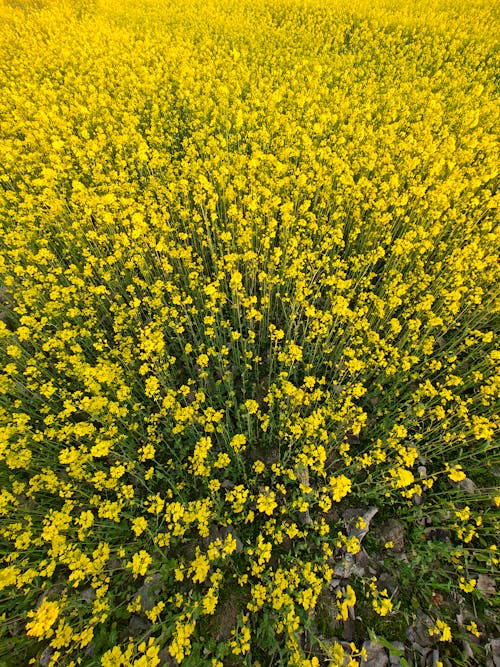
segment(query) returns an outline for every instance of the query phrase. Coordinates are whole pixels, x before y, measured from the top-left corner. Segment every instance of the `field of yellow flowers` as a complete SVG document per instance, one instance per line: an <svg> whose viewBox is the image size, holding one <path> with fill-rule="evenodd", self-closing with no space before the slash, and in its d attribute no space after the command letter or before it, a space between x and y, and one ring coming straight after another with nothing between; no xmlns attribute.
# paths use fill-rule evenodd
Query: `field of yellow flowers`
<svg viewBox="0 0 500 667"><path fill-rule="evenodd" d="M495 340L499 314L498 148L500 64L498 6L491 0L0 0L0 667L156 667L319 666L394 665L496 665L500 649L498 611L500 460L497 436L500 351Z"/></svg>

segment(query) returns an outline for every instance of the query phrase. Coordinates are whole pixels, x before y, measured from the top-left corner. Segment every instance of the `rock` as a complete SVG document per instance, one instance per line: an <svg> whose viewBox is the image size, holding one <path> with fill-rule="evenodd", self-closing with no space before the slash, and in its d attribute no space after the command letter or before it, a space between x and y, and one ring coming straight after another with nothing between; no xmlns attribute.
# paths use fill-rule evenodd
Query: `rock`
<svg viewBox="0 0 500 667"><path fill-rule="evenodd" d="M494 595L496 592L496 584L494 578L482 574L478 576L477 583L477 587L485 596Z"/></svg>
<svg viewBox="0 0 500 667"><path fill-rule="evenodd" d="M160 573L155 573L155 574L147 578L137 592L136 599L140 596L141 602L141 606L144 611L150 611L155 606L158 597L161 592L162 584L162 579Z"/></svg>
<svg viewBox="0 0 500 667"><path fill-rule="evenodd" d="M91 587L87 587L81 591L80 598L83 602L91 603L95 598L96 596L95 590Z"/></svg>
<svg viewBox="0 0 500 667"><path fill-rule="evenodd" d="M334 574L338 577L345 579L349 579L353 574L359 576L363 576L365 572L365 568L357 564L355 557L352 554L346 553L342 555L342 559L336 562L334 569Z"/></svg>
<svg viewBox="0 0 500 667"><path fill-rule="evenodd" d="M360 440L359 436L351 432L346 433L346 438L349 445L359 445L361 441Z"/></svg>
<svg viewBox="0 0 500 667"><path fill-rule="evenodd" d="M432 527L424 529L424 535L427 540L437 541L442 542L450 542L451 540L452 534L450 530L436 527Z"/></svg>
<svg viewBox="0 0 500 667"><path fill-rule="evenodd" d="M48 667L51 661L54 650L51 646L47 646L40 655L39 662L40 667Z"/></svg>
<svg viewBox="0 0 500 667"><path fill-rule="evenodd" d="M147 620L136 614L133 614L130 619L128 626L128 631L132 637L137 637L149 630L152 624Z"/></svg>
<svg viewBox="0 0 500 667"><path fill-rule="evenodd" d="M25 629L24 623L20 620L16 619L9 623L8 627L9 635L13 637L18 635L22 633L24 633Z"/></svg>
<svg viewBox="0 0 500 667"><path fill-rule="evenodd" d="M215 612L209 622L210 630L210 634L217 642L226 641L231 637L231 632L236 623L240 610L240 599L235 593L231 593L227 599L217 606Z"/></svg>
<svg viewBox="0 0 500 667"><path fill-rule="evenodd" d="M429 634L429 628L431 628L433 624L432 619L426 614L422 612L418 612L418 616L406 632L406 637L411 645L420 653L425 655L430 649L429 645L432 643L432 639Z"/></svg>
<svg viewBox="0 0 500 667"><path fill-rule="evenodd" d="M108 565L108 569L111 570L119 570L124 569L125 565L125 562L118 558L113 558L109 560Z"/></svg>
<svg viewBox="0 0 500 667"><path fill-rule="evenodd" d="M468 494L472 494L477 493L477 487L475 483L470 479L466 477L466 478L462 480L459 482L459 486L461 490Z"/></svg>
<svg viewBox="0 0 500 667"><path fill-rule="evenodd" d="M416 642L411 645L411 658L410 663L413 667L417 667L418 664L422 667L426 667L426 658L429 653L431 649L427 646L422 646Z"/></svg>
<svg viewBox="0 0 500 667"><path fill-rule="evenodd" d="M230 534L236 540L236 553L240 553L243 549L243 545L233 526L219 526L213 523L209 528L209 536L203 539L203 545L204 549L208 549L211 543L217 540L225 541Z"/></svg>
<svg viewBox="0 0 500 667"><path fill-rule="evenodd" d="M367 655L366 659L362 658L359 664L368 667L386 667L389 663L389 659L386 651L384 647L376 642L368 641L369 642L364 642L363 647L365 650Z"/></svg>
<svg viewBox="0 0 500 667"><path fill-rule="evenodd" d="M430 650L428 646L423 646L418 643L414 642L416 643L412 643L412 647L413 651L415 651L420 654L421 658L421 664L425 664L426 656L428 655L429 651Z"/></svg>
<svg viewBox="0 0 500 667"><path fill-rule="evenodd" d="M427 654L425 663L427 667L438 667L440 662L439 649L435 649L433 650Z"/></svg>
<svg viewBox="0 0 500 667"><path fill-rule="evenodd" d="M315 618L317 625L321 627L321 634L326 636L330 635L331 636L340 637L341 631L341 622L337 619L338 609L336 603L336 598L335 593L328 590L323 590L318 599L315 610Z"/></svg>
<svg viewBox="0 0 500 667"><path fill-rule="evenodd" d="M314 522L313 521L310 515L309 510L304 511L306 512L299 512L298 515L298 520L301 525L310 525Z"/></svg>
<svg viewBox="0 0 500 667"><path fill-rule="evenodd" d="M401 655L389 654L389 662L392 667L401 667L401 657L404 657L405 653L405 645L401 642L396 641L392 643L392 647L402 654Z"/></svg>
<svg viewBox="0 0 500 667"><path fill-rule="evenodd" d="M489 651L491 652L491 656L493 661L494 667L500 667L500 638L497 638L490 641L489 645Z"/></svg>
<svg viewBox="0 0 500 667"><path fill-rule="evenodd" d="M91 643L85 647L83 653L86 658L92 658L95 656L96 650L95 646Z"/></svg>
<svg viewBox="0 0 500 667"><path fill-rule="evenodd" d="M410 563L410 559L406 553L404 552L400 552L402 553L395 553L394 555L395 559L406 564L408 564Z"/></svg>
<svg viewBox="0 0 500 667"><path fill-rule="evenodd" d="M470 644L466 640L462 640L463 649L464 651L464 655L467 659L469 661L473 661L474 659L474 654Z"/></svg>
<svg viewBox="0 0 500 667"><path fill-rule="evenodd" d="M341 621L342 631L342 638L344 641L351 642L355 639L355 635L356 623L354 619L350 617L345 621ZM349 608L349 613L350 615L354 613L352 609L353 608Z"/></svg>
<svg viewBox="0 0 500 667"><path fill-rule="evenodd" d="M378 508L373 506L365 509L356 509L346 510L343 514L345 525L350 537L356 536L361 541L368 532L372 520L378 512ZM358 528L355 524L362 518L363 528Z"/></svg>
<svg viewBox="0 0 500 667"><path fill-rule="evenodd" d="M371 563L371 559L363 547L354 557L357 568L361 571L366 571Z"/></svg>
<svg viewBox="0 0 500 667"><path fill-rule="evenodd" d="M389 663L391 667L401 667L401 661L399 656L390 655L389 658Z"/></svg>
<svg viewBox="0 0 500 667"><path fill-rule="evenodd" d="M393 543L393 552L401 552L404 550L405 540L405 533L403 525L397 519L391 519L381 526L380 531L380 536L384 543L391 542Z"/></svg>
<svg viewBox="0 0 500 667"><path fill-rule="evenodd" d="M345 510L341 513L342 518L347 526L349 526L355 522L359 516L361 516L365 510L364 508L352 507Z"/></svg>
<svg viewBox="0 0 500 667"><path fill-rule="evenodd" d="M394 594L398 587L396 582L394 578L390 574L386 572L382 572L378 579L377 586L380 590L387 589L391 597Z"/></svg>
<svg viewBox="0 0 500 667"><path fill-rule="evenodd" d="M178 663L170 654L168 648L163 648L159 654L160 664L159 662L160 667L178 667Z"/></svg>

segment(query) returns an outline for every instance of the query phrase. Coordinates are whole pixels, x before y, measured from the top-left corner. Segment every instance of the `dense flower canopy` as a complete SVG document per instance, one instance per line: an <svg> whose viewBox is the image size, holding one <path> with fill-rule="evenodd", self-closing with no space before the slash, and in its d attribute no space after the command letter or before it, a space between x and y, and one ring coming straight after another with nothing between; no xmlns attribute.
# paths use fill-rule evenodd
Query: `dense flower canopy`
<svg viewBox="0 0 500 667"><path fill-rule="evenodd" d="M498 316L498 68L495 9L492 0L411 0L407 2L356 0L0 0L0 563L0 663L154 667L160 664L211 665L357 665L371 629L390 641L403 640L417 608L426 610L428 642L452 662L473 639L480 663L494 623L499 458L497 444L499 376L495 326ZM395 517L405 525L403 542L376 529Z"/></svg>

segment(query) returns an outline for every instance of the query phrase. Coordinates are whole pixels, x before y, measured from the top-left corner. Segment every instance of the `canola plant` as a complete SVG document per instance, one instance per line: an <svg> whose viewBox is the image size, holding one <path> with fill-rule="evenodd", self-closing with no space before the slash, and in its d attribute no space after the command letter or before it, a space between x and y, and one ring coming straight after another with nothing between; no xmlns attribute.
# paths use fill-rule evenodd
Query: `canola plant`
<svg viewBox="0 0 500 667"><path fill-rule="evenodd" d="M418 611L425 610L428 647L439 649L441 665L460 664L464 641L483 665L495 624L500 456L497 443L500 352L495 339L498 314L498 74L497 10L492 0L182 0L0 0L0 589L0 665L115 666L359 665L370 630L389 641L403 641ZM403 544L381 537L380 525L394 518L405 527ZM395 584L390 591L382 572L391 571ZM354 526L345 519L357 508Z"/></svg>

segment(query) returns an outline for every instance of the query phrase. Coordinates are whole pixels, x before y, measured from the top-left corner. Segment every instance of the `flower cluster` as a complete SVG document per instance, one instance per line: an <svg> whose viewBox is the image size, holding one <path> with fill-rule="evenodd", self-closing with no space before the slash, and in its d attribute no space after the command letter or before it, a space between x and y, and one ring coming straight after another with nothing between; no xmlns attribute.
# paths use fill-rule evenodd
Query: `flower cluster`
<svg viewBox="0 0 500 667"><path fill-rule="evenodd" d="M500 355L494 336L499 268L495 74L494 3L489 0L404 3L334 0L218 0L173 2L60 0L0 2L0 132L2 152L0 171L0 585L2 596L0 654L15 654L18 664L77 665L88 658L93 664L153 667L171 659L193 665L269 664L272 656L297 667L359 663L363 636L348 648L339 629L360 613L389 629L400 605L384 585L350 568L370 527L363 518L346 530L346 510L374 506L415 526L410 561L426 546L433 557L413 569L436 577L442 562L453 594L487 609L493 598L478 582L497 569L498 497L494 466ZM442 608L428 635L452 652L456 629ZM323 609L333 610L334 628L327 638L320 627ZM472 633L481 636L489 615L467 620ZM385 540L388 562L400 547L392 537ZM432 526L440 525L448 540L433 539Z"/></svg>

